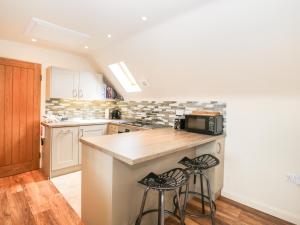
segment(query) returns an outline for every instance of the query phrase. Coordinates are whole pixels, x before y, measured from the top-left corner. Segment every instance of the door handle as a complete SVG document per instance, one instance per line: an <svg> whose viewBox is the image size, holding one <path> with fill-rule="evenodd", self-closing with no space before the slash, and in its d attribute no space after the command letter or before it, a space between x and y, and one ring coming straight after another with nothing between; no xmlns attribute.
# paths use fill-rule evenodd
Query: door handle
<svg viewBox="0 0 300 225"><path fill-rule="evenodd" d="M72 130L68 129L69 130L62 130L58 133L60 134L63 134L72 133Z"/></svg>
<svg viewBox="0 0 300 225"><path fill-rule="evenodd" d="M82 89L79 89L79 98L82 98L83 97L83 93Z"/></svg>
<svg viewBox="0 0 300 225"><path fill-rule="evenodd" d="M82 129L80 129L79 134L79 138L83 137L84 130Z"/></svg>
<svg viewBox="0 0 300 225"><path fill-rule="evenodd" d="M217 153L220 154L221 154L221 150L222 148L221 143L217 143L218 145Z"/></svg>
<svg viewBox="0 0 300 225"><path fill-rule="evenodd" d="M73 91L73 96L74 98L77 97L77 92L75 88Z"/></svg>

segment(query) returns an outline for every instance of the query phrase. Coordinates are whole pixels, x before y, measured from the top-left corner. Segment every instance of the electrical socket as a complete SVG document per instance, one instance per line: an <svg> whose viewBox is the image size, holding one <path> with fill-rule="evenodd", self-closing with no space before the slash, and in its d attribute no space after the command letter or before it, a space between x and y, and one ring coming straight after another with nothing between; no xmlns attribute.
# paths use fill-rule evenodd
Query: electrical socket
<svg viewBox="0 0 300 225"><path fill-rule="evenodd" d="M300 185L300 175L298 175L294 173L287 173L286 175L287 179L289 182L294 183L298 185Z"/></svg>

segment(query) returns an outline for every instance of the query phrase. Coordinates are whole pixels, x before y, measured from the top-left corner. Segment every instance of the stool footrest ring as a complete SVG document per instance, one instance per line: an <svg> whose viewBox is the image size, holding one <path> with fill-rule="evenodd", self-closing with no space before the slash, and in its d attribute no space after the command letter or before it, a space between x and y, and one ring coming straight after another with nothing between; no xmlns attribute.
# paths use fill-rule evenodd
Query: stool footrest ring
<svg viewBox="0 0 300 225"><path fill-rule="evenodd" d="M153 213L155 212L159 213L159 209L149 209L151 210L146 210L146 211L142 213L142 217L146 215L147 214ZM175 213L168 210L164 210L164 212L171 215L175 217L180 221L180 217L178 215L174 214ZM139 219L137 219L135 224L137 224L137 220Z"/></svg>
<svg viewBox="0 0 300 225"><path fill-rule="evenodd" d="M213 212L205 213L207 214L199 213L200 214L191 213L190 211L186 210L185 209L185 214L193 217L207 217L211 216ZM189 190L188 194L201 196L202 197L206 200L205 202L209 203L209 197L198 192L190 191ZM175 206L176 208L177 204L176 195L173 199L173 203ZM216 206L215 201L212 201L214 210L215 213L216 210ZM185 191L181 191L183 192L180 192L180 196L181 195L185 194Z"/></svg>

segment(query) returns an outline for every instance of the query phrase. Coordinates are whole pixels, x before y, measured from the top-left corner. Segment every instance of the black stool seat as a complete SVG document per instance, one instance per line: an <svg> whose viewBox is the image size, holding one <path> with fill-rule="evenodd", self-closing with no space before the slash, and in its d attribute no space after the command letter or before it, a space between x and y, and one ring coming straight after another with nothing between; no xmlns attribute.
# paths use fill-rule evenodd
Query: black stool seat
<svg viewBox="0 0 300 225"><path fill-rule="evenodd" d="M218 165L220 163L219 159L214 156L210 154L204 154L192 159L185 157L181 160L177 163L179 163L185 166L190 169L195 170L200 170L198 171L206 170L213 167Z"/></svg>
<svg viewBox="0 0 300 225"><path fill-rule="evenodd" d="M214 156L210 154L204 154L192 159L185 157L177 163L179 163L185 166L187 171L189 175L194 175L194 185L196 185L196 178L199 174L200 180L200 188L201 188L200 192L194 191L189 191L189 185L186 186L186 190L184 192L180 187L180 195L185 193L185 203L189 195L195 195L200 196L201 200L202 212L194 214L196 213L191 212L186 209L186 204L184 204L184 210L185 214L192 216L198 217L205 216L211 216L212 225L216 224L215 220L215 216L216 206L213 198L208 175L206 174L207 170L220 164L219 159ZM174 196L173 200L175 207L174 213L176 213L178 209L179 205L176 198ZM205 202L209 203L210 213L205 213ZM204 194L204 181L206 181L207 191L207 195Z"/></svg>
<svg viewBox="0 0 300 225"><path fill-rule="evenodd" d="M184 225L184 214L183 210L185 207L180 205L180 189L184 186L188 186L189 174L184 169L178 168L173 169L158 175L154 173L149 173L148 175L138 182L143 185L146 186L143 197L139 215L138 216L135 225L141 225L142 220L143 216L144 216L150 213L158 212L158 225L165 225L165 214L170 214L179 219L180 221L180 225ZM177 207L179 211L179 217L177 214L165 209L165 192L174 190L177 201ZM158 208L148 210L144 211L144 209L148 192L151 188L159 194ZM187 203L185 201L184 205Z"/></svg>
<svg viewBox="0 0 300 225"><path fill-rule="evenodd" d="M163 190L173 190L186 184L188 180L189 176L187 172L183 169L179 168L174 168L176 169L173 169L158 175L154 173L150 173L140 181L137 183L139 183L148 187L152 189Z"/></svg>

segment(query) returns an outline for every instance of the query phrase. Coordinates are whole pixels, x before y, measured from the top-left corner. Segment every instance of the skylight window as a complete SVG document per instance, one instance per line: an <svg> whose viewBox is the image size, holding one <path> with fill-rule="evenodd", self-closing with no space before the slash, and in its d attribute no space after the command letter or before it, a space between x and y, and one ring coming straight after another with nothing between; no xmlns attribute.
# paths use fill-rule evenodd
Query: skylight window
<svg viewBox="0 0 300 225"><path fill-rule="evenodd" d="M114 75L118 80L122 86L126 91L127 92L140 92L141 90L141 88L139 86L131 73L124 62L119 62L121 63L117 63L109 65L110 70L111 70Z"/></svg>

